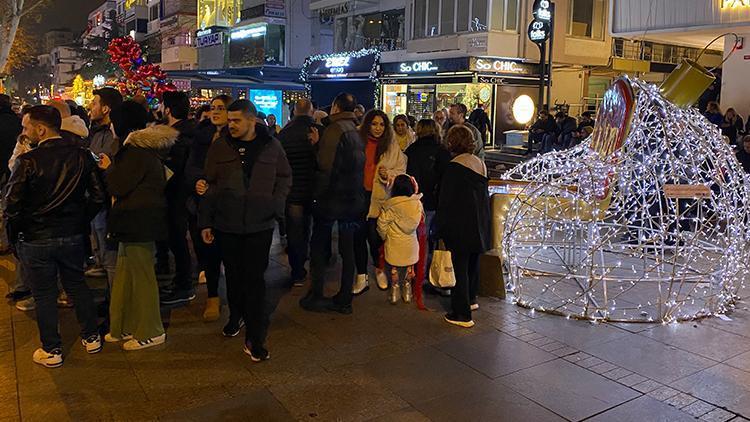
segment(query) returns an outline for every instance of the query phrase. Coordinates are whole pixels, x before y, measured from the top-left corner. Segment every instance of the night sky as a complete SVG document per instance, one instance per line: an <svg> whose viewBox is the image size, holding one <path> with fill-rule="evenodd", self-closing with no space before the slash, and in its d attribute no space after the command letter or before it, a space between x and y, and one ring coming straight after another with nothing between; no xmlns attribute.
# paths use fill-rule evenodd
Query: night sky
<svg viewBox="0 0 750 422"><path fill-rule="evenodd" d="M37 30L40 35L52 28L68 27L75 32L79 32L85 29L88 16L90 12L103 3L103 0L52 0L51 4L44 13L44 16Z"/></svg>

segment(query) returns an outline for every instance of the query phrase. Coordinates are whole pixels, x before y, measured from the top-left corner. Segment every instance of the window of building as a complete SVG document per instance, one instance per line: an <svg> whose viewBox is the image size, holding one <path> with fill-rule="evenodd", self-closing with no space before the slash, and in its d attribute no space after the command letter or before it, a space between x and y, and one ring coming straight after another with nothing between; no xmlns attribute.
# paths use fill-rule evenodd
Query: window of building
<svg viewBox="0 0 750 422"><path fill-rule="evenodd" d="M414 14L413 25L413 38L423 38L425 35L425 16L426 4L427 0L415 0L414 3L413 16Z"/></svg>
<svg viewBox="0 0 750 422"><path fill-rule="evenodd" d="M456 19L456 32L465 32L469 30L469 20L470 10L466 1L467 0L462 0L457 8Z"/></svg>
<svg viewBox="0 0 750 422"><path fill-rule="evenodd" d="M334 32L334 52L354 51L364 48L377 48L383 51L390 51L404 48L404 9L398 9L389 11L336 18ZM416 37L417 27L415 23L414 32Z"/></svg>
<svg viewBox="0 0 750 422"><path fill-rule="evenodd" d="M152 6L149 9L149 20L152 21L159 19L159 4Z"/></svg>
<svg viewBox="0 0 750 422"><path fill-rule="evenodd" d="M285 47L285 28L283 25L261 24L263 25L253 25L236 29L230 34L229 53L230 67L239 67L260 66L265 64L272 65L284 65Z"/></svg>
<svg viewBox="0 0 750 422"><path fill-rule="evenodd" d="M519 0L492 0L491 17L491 29L498 31L507 31L518 32L518 4Z"/></svg>
<svg viewBox="0 0 750 422"><path fill-rule="evenodd" d="M487 13L488 9L487 0L472 0L472 5L471 7L472 11L470 24L469 29L471 31L482 32L487 31Z"/></svg>
<svg viewBox="0 0 750 422"><path fill-rule="evenodd" d="M599 40L603 39L603 35L605 12L605 7L604 0L571 0L570 7L570 17L567 30L568 34L574 37L597 39Z"/></svg>
<svg viewBox="0 0 750 422"><path fill-rule="evenodd" d="M440 35L439 26L438 28L439 20L439 12L440 0L428 0L427 25L427 30L426 37L432 37Z"/></svg>
<svg viewBox="0 0 750 422"><path fill-rule="evenodd" d="M440 33L443 35L453 34L455 32L454 27L454 22L455 0L443 0L441 4Z"/></svg>

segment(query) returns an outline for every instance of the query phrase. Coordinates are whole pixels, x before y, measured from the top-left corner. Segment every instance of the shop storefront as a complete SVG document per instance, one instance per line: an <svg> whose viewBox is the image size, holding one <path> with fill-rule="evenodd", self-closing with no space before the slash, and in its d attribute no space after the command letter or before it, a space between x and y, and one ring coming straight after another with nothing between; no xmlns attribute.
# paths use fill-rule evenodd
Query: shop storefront
<svg viewBox="0 0 750 422"><path fill-rule="evenodd" d="M183 90L190 91L192 106L196 106L207 103L216 96L223 94L230 95L236 99L250 99L258 109L266 114L274 114L279 122L285 122L289 116L289 105L294 103L298 99L306 96L305 88L303 84L299 82L299 69L278 67L251 67L253 68L186 71L168 71L168 76Z"/></svg>
<svg viewBox="0 0 750 422"><path fill-rule="evenodd" d="M470 112L481 103L492 120L492 132L487 141L498 148L506 144L506 131L523 129L529 121L518 121L518 112L514 117L513 108L519 97L526 96L536 101L539 90L539 65L516 59L477 57L463 57L459 58L390 63L381 63L381 94L380 107L391 117L401 113L413 116L417 119L431 118L435 110L447 108L453 103L464 103Z"/></svg>
<svg viewBox="0 0 750 422"><path fill-rule="evenodd" d="M378 86L377 71L380 53L376 50L359 50L359 51L326 55L312 56L307 59L302 70L301 79L308 87L312 100L322 107L329 106L338 93L347 92L353 94L362 105L369 109L374 107L378 93Z"/></svg>

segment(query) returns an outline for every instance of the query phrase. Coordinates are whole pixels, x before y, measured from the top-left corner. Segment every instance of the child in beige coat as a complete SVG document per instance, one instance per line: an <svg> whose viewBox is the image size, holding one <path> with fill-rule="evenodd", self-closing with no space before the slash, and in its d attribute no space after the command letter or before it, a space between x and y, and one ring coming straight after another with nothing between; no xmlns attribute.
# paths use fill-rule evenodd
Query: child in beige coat
<svg viewBox="0 0 750 422"><path fill-rule="evenodd" d="M417 194L417 187L413 177L403 174L394 179L390 198L384 202L377 224L378 233L384 240L386 272L390 277L391 284L389 297L389 301L393 304L397 303L400 295L405 303L411 303L412 293L411 283L415 276L414 265L419 261L419 245L417 235L417 229L423 217L423 209L421 201L421 194Z"/></svg>

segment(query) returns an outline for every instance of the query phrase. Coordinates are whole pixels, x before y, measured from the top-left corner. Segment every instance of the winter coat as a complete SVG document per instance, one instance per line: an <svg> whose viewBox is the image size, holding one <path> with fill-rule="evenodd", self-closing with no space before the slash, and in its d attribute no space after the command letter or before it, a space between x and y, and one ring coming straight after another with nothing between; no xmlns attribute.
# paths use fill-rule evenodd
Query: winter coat
<svg viewBox="0 0 750 422"><path fill-rule="evenodd" d="M419 190L423 195L422 200L425 210L430 211L436 210L437 206L440 183L443 174L448 164L451 160L451 155L435 136L421 137L404 151L407 157L407 166L406 173L414 177L418 184Z"/></svg>
<svg viewBox="0 0 750 422"><path fill-rule="evenodd" d="M401 150L397 142L394 139L391 144L378 161L375 169L372 194L367 218L378 218L384 203L390 196L390 184L395 177L406 172L407 162L406 156ZM380 168L385 168L387 171L387 177L383 179L380 175Z"/></svg>
<svg viewBox="0 0 750 422"><path fill-rule="evenodd" d="M411 129L407 128L407 133L402 136L397 134L394 130L394 139L398 143L400 150L404 151L414 142L415 138L415 134Z"/></svg>
<svg viewBox="0 0 750 422"><path fill-rule="evenodd" d="M195 135L195 125L193 121L189 119L185 119L175 123L172 127L177 130L179 134L176 141L169 151L165 164L173 173L172 177L168 180L165 192L168 200L172 205L170 206L183 208L191 190L186 182L186 170L188 158Z"/></svg>
<svg viewBox="0 0 750 422"><path fill-rule="evenodd" d="M319 133L322 133L323 129L317 125L312 117L306 116L295 116L277 136L284 149L292 171L292 186L286 202L297 204L303 204L311 202L316 162L315 149L308 137L311 127L318 127Z"/></svg>
<svg viewBox="0 0 750 422"><path fill-rule="evenodd" d="M491 245L490 221L490 205L488 191L488 182L486 167L482 161L470 154L461 154L453 159L448 165L442 178L436 220L436 227L438 235L445 243L448 250L469 253L482 253L490 249Z"/></svg>
<svg viewBox="0 0 750 422"><path fill-rule="evenodd" d="M0 108L0 181L5 181L10 175L10 168L5 165L10 160L18 137L22 130L21 122L18 116L14 113L10 107Z"/></svg>
<svg viewBox="0 0 750 422"><path fill-rule="evenodd" d="M423 210L420 193L409 197L401 196L388 199L383 205L383 209L377 221L377 229L379 234L384 240L385 260L392 266L404 267L416 264L419 259L419 244L417 236L417 229L423 217Z"/></svg>
<svg viewBox="0 0 750 422"><path fill-rule="evenodd" d="M315 201L314 212L318 215L335 220L359 218L366 211L365 195L363 183L365 158L364 144L359 135L356 125L356 115L352 112L342 112L329 116L330 122L323 132L317 145L317 168L315 173L314 192L313 197Z"/></svg>
<svg viewBox="0 0 750 422"><path fill-rule="evenodd" d="M115 198L108 216L108 236L113 240L120 242L149 242L167 239L167 205L165 193L167 171L164 164L167 154L176 141L179 134L177 130L165 125L155 125L142 130L132 132L125 141L107 171L106 177L109 193Z"/></svg>
<svg viewBox="0 0 750 422"><path fill-rule="evenodd" d="M74 140L62 138L44 140L35 148L17 157L14 168L7 186L5 214L10 228L9 234L12 240L17 233L23 233L25 240L51 239L87 233L90 222L106 201L106 193L95 162L89 151L83 148Z"/></svg>
<svg viewBox="0 0 750 422"><path fill-rule="evenodd" d="M222 137L210 145L206 159L205 173L209 188L200 203L198 221L200 228L210 228L222 232L236 234L249 234L274 229L276 218L284 216L286 200L291 184L291 169L281 144L269 134L266 126L256 125L256 138L250 142L261 142L262 146L253 165L249 181L246 181L240 156L227 137Z"/></svg>
<svg viewBox="0 0 750 422"><path fill-rule="evenodd" d="M105 125L102 125L92 128L90 132L90 144L89 149L96 155L103 153L112 158L116 155L120 148L120 144L119 140L115 138L109 124Z"/></svg>

